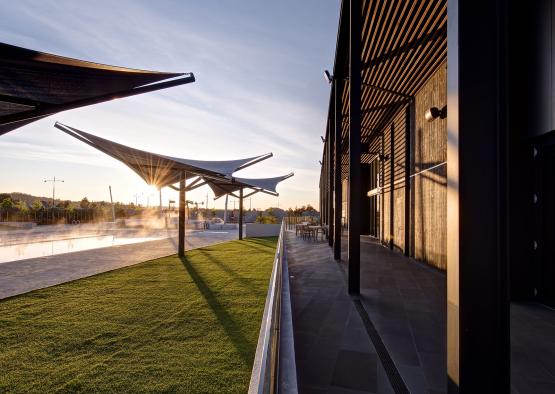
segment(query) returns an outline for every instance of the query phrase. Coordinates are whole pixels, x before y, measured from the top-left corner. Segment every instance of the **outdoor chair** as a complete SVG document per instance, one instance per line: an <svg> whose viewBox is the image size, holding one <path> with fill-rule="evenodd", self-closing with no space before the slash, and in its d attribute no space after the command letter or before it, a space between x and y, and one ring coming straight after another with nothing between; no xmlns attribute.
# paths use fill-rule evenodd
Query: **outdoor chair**
<svg viewBox="0 0 555 394"><path fill-rule="evenodd" d="M301 237L304 239L308 239L312 237L312 230L310 229L308 224L302 226L300 231L301 233Z"/></svg>

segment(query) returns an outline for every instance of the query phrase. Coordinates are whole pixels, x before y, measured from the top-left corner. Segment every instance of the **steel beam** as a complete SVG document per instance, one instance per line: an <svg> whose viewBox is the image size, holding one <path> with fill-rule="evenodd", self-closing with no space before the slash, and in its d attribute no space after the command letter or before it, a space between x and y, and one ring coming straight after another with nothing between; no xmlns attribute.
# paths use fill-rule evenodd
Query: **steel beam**
<svg viewBox="0 0 555 394"><path fill-rule="evenodd" d="M360 263L361 203L361 167L360 163L361 145L361 91L362 21L362 2L358 0L350 0L349 14L349 78L350 82L349 87L349 187L348 194L349 204L348 213L349 217L348 252L348 288L349 294L356 295L360 294Z"/></svg>

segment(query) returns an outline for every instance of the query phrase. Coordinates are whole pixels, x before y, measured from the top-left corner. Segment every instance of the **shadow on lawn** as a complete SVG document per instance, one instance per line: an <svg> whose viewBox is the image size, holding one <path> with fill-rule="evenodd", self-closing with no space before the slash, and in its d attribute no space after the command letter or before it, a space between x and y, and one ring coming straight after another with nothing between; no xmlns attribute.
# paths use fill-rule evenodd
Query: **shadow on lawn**
<svg viewBox="0 0 555 394"><path fill-rule="evenodd" d="M243 245L244 246L264 253L268 253L272 255L272 257L275 253L277 241L278 237L270 237L268 238L273 238L276 240L276 244L270 245L263 241L255 238L251 238L245 239L241 241Z"/></svg>
<svg viewBox="0 0 555 394"><path fill-rule="evenodd" d="M212 255L206 251L201 248L197 250L205 258L216 265L219 268L251 291L251 293L264 296L266 292L265 289L260 290L253 285L252 281L241 276L222 261L216 258Z"/></svg>
<svg viewBox="0 0 555 394"><path fill-rule="evenodd" d="M212 310L231 341L243 360L248 365L252 365L254 355L256 348L256 343L249 341L243 334L239 325L227 311L225 307L221 305L217 298L198 272L194 268L189 260L185 257L181 257L180 260L194 282Z"/></svg>

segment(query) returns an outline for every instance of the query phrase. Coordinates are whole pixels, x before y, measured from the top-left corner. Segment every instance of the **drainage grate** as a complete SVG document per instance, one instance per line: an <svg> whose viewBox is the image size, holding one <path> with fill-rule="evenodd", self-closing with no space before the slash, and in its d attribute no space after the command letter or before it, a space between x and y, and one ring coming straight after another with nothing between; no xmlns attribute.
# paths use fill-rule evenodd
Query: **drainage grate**
<svg viewBox="0 0 555 394"><path fill-rule="evenodd" d="M361 318L368 335L373 345L388 377L388 379L393 389L396 394L410 394L410 392L402 378L386 348L380 336L363 305L358 297L352 297L353 302L358 313ZM348 281L346 270L343 264L339 263L338 267L346 283Z"/></svg>
<svg viewBox="0 0 555 394"><path fill-rule="evenodd" d="M368 334L376 350L378 356L388 377L390 383L395 393L400 394L410 393L388 352L381 338L364 307L360 299L354 298L353 301L357 311L361 318Z"/></svg>

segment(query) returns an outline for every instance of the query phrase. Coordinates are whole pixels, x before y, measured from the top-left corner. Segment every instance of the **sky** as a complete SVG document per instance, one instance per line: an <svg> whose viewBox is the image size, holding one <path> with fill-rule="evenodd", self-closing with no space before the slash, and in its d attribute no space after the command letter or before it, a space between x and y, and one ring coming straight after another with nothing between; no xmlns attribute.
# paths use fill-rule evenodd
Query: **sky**
<svg viewBox="0 0 555 394"><path fill-rule="evenodd" d="M330 88L323 78L323 69L332 69L339 15L340 0L148 1L19 1L0 0L0 42L49 53L118 66L169 72L193 72L196 78L194 83L60 113L22 127L0 137L0 192L21 192L43 196L52 195L52 183L42 182L55 176L65 181L56 185L56 198L76 200L109 201L109 184L115 201L158 205L158 193L123 164L53 128L56 121L133 147L171 156L203 160L221 160L242 158L272 152L272 158L236 173L239 177L267 177L283 175L293 171L295 176L278 185L279 198L259 193L245 202L245 208L290 207L318 204L318 182L322 152L320 136L324 133ZM224 198L214 200L214 194L206 187L187 193L187 200L207 203L209 207L223 208ZM162 190L162 204L177 198L177 193L167 188Z"/></svg>

